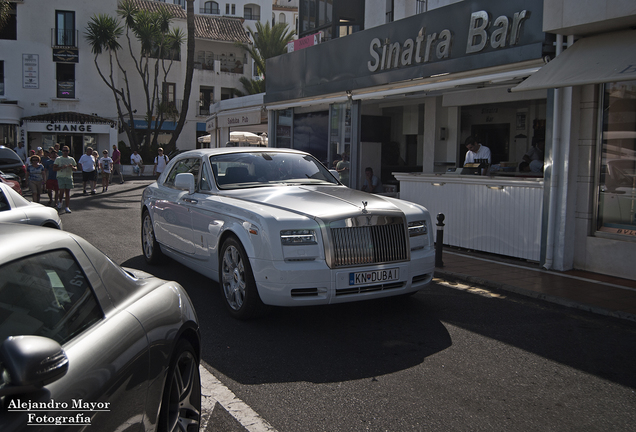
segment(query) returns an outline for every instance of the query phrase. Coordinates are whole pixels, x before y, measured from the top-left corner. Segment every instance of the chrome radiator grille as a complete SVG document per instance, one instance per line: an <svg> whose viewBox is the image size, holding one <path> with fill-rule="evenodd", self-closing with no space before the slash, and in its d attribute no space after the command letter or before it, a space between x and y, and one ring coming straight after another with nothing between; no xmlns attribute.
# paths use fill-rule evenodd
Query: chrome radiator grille
<svg viewBox="0 0 636 432"><path fill-rule="evenodd" d="M335 228L331 228L334 250L333 266L337 267L395 262L408 259L408 249L404 226L401 222L392 224Z"/></svg>

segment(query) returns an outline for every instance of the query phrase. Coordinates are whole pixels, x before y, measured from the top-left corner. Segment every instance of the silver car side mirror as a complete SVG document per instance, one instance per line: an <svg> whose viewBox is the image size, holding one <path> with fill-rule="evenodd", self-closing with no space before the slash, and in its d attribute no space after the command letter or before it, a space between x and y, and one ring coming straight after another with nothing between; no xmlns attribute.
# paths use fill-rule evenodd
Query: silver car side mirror
<svg viewBox="0 0 636 432"><path fill-rule="evenodd" d="M0 347L0 360L2 376L4 382L0 383L0 396L28 391L42 387L61 378L67 373L69 365L68 357L58 342L51 339L39 336L9 336Z"/></svg>
<svg viewBox="0 0 636 432"><path fill-rule="evenodd" d="M195 190L195 184L194 175L191 173L181 173L176 175L174 186L175 184L175 188L182 190L188 190L189 194L193 194Z"/></svg>

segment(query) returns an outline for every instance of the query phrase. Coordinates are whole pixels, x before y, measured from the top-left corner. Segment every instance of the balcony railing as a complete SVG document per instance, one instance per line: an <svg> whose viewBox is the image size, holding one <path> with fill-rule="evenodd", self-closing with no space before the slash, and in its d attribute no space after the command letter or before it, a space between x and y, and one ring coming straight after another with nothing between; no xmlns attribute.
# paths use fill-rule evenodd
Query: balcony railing
<svg viewBox="0 0 636 432"><path fill-rule="evenodd" d="M77 47L78 35L78 30L72 29L61 29L51 28L51 47Z"/></svg>
<svg viewBox="0 0 636 432"><path fill-rule="evenodd" d="M260 14L256 14L246 13L244 15L244 19L248 20L252 20L259 21L260 19Z"/></svg>

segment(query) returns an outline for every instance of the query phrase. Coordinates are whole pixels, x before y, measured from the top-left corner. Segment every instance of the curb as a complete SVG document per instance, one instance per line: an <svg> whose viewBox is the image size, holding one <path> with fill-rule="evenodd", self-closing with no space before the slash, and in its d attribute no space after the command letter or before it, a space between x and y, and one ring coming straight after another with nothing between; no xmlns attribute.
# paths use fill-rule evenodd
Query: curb
<svg viewBox="0 0 636 432"><path fill-rule="evenodd" d="M461 281L483 286L494 289L511 292L528 297L584 311L614 318L636 322L636 315L626 312L610 310L582 303L556 296L546 294L508 284L491 281L481 277L471 276L459 273L441 270L435 268L434 277L446 280L457 281Z"/></svg>

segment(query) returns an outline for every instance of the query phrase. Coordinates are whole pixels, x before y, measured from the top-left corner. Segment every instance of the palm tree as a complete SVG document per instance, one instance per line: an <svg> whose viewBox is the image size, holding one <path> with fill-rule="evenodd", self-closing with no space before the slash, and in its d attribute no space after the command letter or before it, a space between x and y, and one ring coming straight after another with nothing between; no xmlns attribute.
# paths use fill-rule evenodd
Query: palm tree
<svg viewBox="0 0 636 432"><path fill-rule="evenodd" d="M194 56L194 21L193 0L188 0L187 24L188 28L188 54L183 106L181 110L177 110L175 105L162 100L164 84L173 64L177 60L186 36L181 29L169 27L173 17L167 8L161 8L155 12L140 10L131 0L122 0L117 12L123 21L122 25L116 17L105 15L94 15L88 23L85 35L95 56L94 61L100 76L113 93L122 127L126 133L133 150L140 146L134 124L134 115L137 111L133 105L130 88L138 84L133 83L120 61L118 52L122 49L118 39L125 35L128 47L128 53L141 80L142 88L145 93L145 110L146 126L143 131L143 143L156 145L159 133L165 120L179 118L179 122L170 143L175 142L183 127L191 90ZM103 54L108 54L109 62L109 69L105 74L101 68L97 58ZM135 48L132 40L137 40L139 48ZM116 70L121 75L120 82L117 81Z"/></svg>
<svg viewBox="0 0 636 432"><path fill-rule="evenodd" d="M288 42L292 41L295 32L289 29L288 23L277 23L272 26L267 22L264 24L257 22L255 31L248 27L250 38L255 42L250 46L243 44L238 44L251 55L255 62L257 68L257 72L262 76L262 80L256 80L240 79L249 95L265 91L266 67L266 59L287 53L287 46Z"/></svg>

